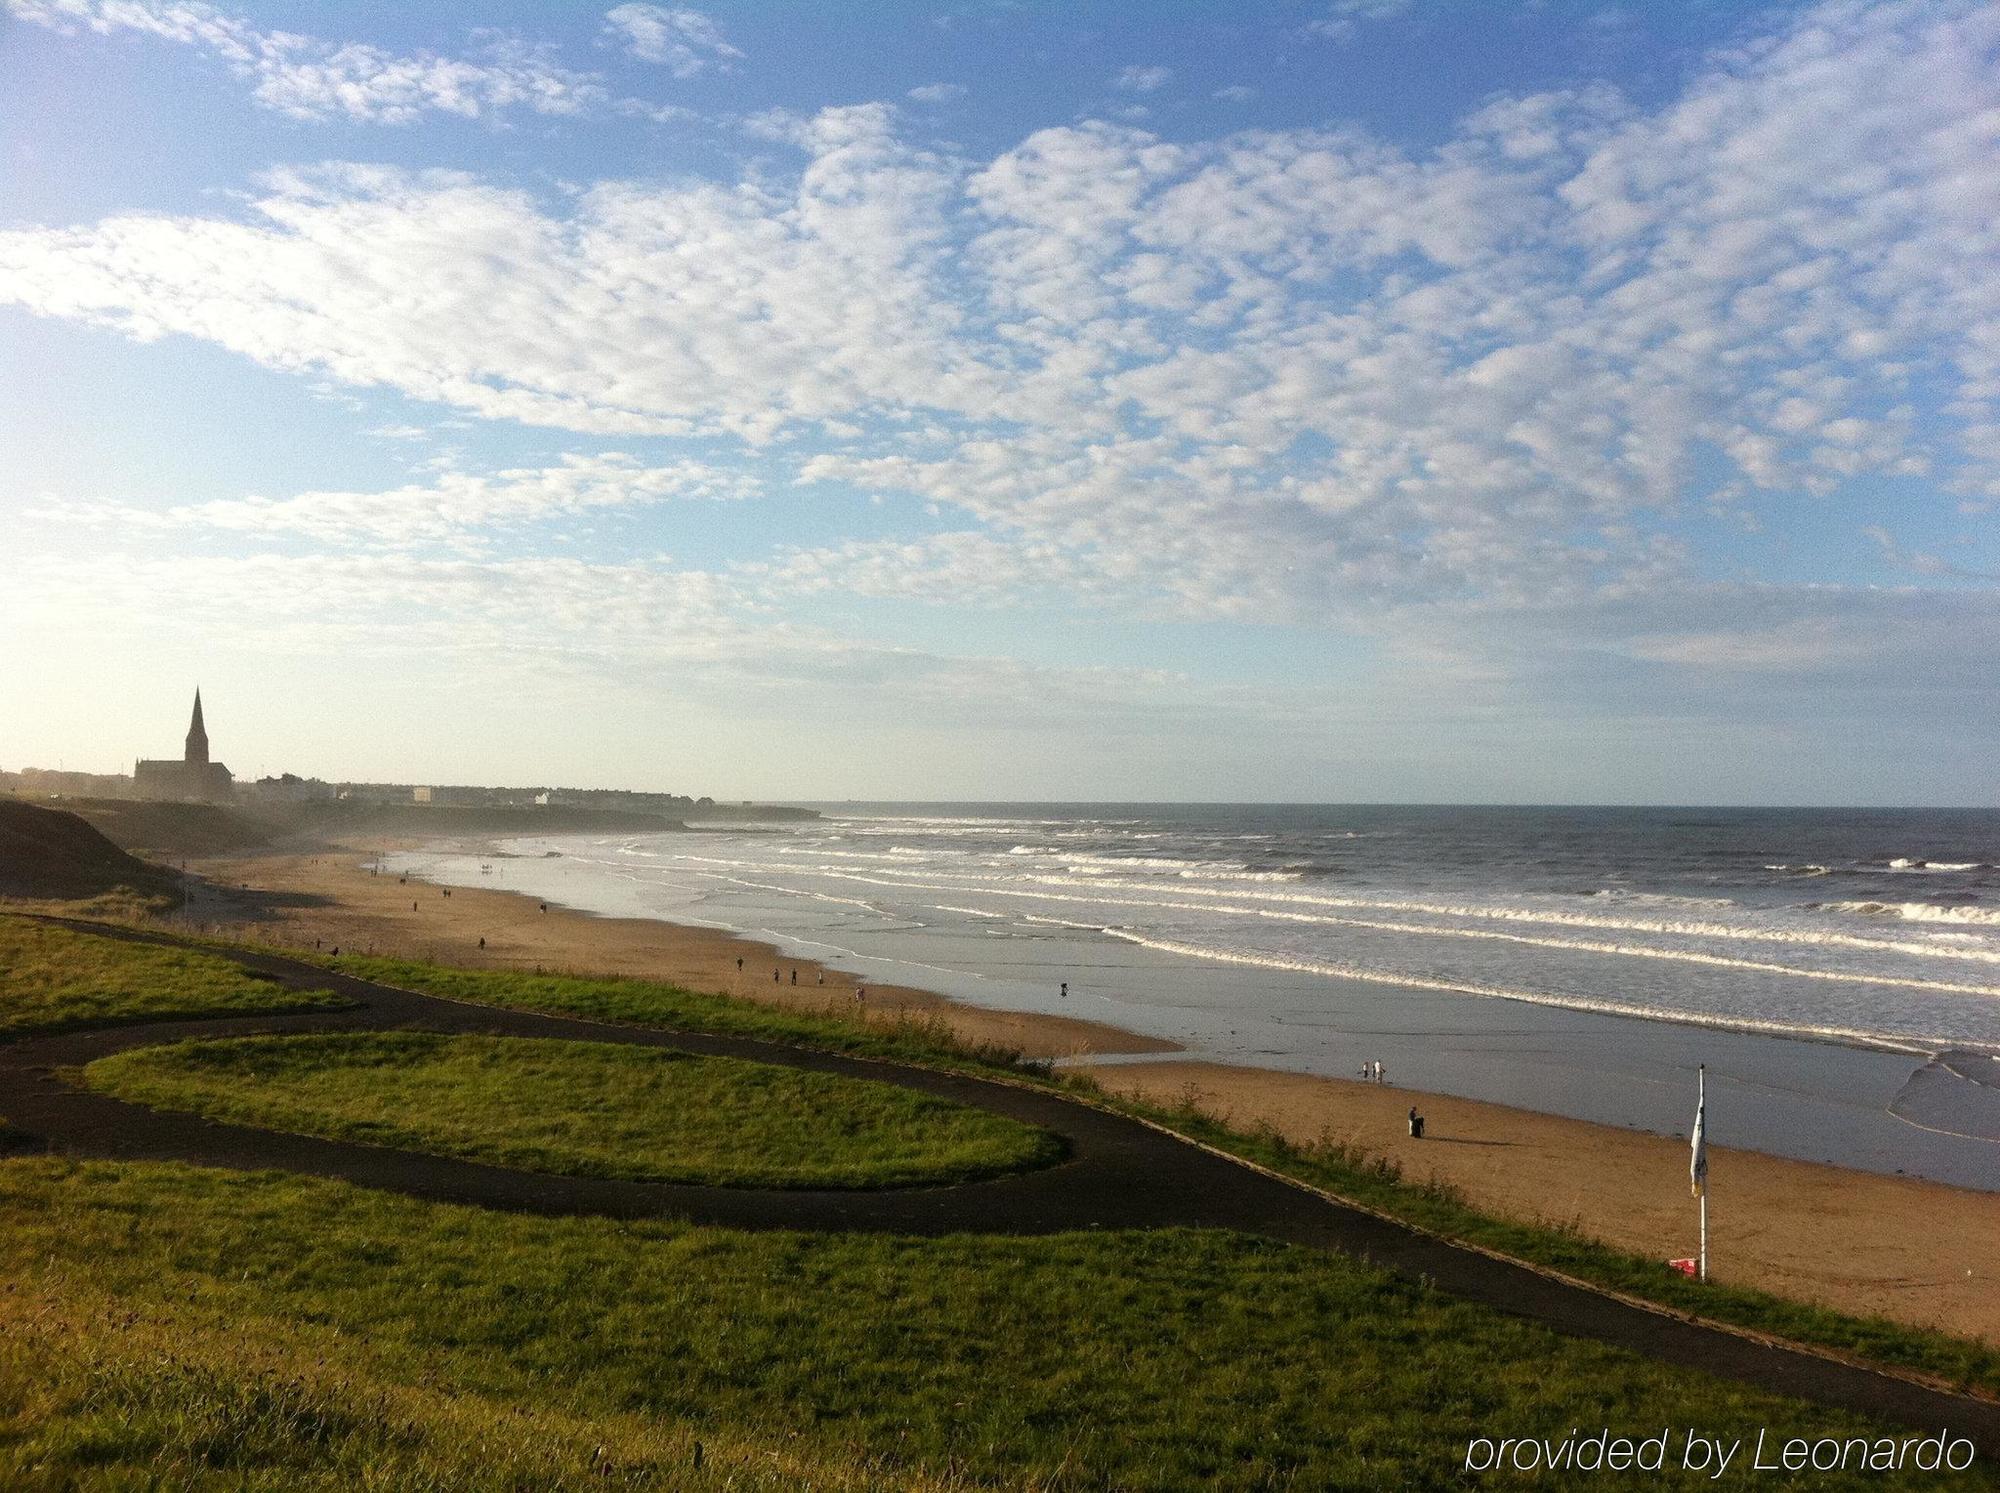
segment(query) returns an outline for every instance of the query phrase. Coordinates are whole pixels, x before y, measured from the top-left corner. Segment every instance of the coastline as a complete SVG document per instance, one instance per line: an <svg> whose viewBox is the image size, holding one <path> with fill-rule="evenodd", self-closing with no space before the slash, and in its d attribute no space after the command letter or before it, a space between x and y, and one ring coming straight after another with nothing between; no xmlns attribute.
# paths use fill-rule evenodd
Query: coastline
<svg viewBox="0 0 2000 1493"><path fill-rule="evenodd" d="M934 1017L965 1041L1002 1043L1030 1057L1072 1061L1110 1089L1167 1104L1192 1097L1217 1117L1246 1125L1270 1124L1294 1141L1341 1140L1400 1165L1407 1180L1447 1182L1484 1211L1525 1221L1570 1226L1613 1245L1663 1259L1693 1252L1684 1139L1501 1104L1328 1076L1178 1057L1178 1044L1086 1019L984 1008L912 986L869 984L865 1004L869 1015ZM380 851L418 847L416 842L369 842L321 852L209 859L190 866L219 884L249 889L253 921L235 891L209 895L193 914L238 932L493 968L533 968L654 978L787 1005L854 1008L857 978L746 935L652 918L604 917L500 890L369 874L363 863ZM2000 1343L2000 1267L1992 1259L1991 1240L2000 1236L2000 1194L1743 1150L1716 1148L1712 1249L1717 1279ZM1402 1117L1413 1101L1427 1116L1427 1140L1410 1141Z"/></svg>
<svg viewBox="0 0 2000 1493"><path fill-rule="evenodd" d="M832 1006L886 1019L911 1016L942 1021L960 1040L1016 1048L1024 1057L1050 1060L1179 1052L1180 1045L1086 1019L994 1010L965 1004L915 986L869 981L805 957L788 956L770 942L720 929L648 918L603 916L539 899L512 891L437 884L364 869L374 855L433 843L399 839L367 840L320 851L188 859L189 869L227 890L205 896L192 915L251 937L276 934L295 946L315 944L485 968L648 978L816 1011ZM245 916L246 893L255 915Z"/></svg>

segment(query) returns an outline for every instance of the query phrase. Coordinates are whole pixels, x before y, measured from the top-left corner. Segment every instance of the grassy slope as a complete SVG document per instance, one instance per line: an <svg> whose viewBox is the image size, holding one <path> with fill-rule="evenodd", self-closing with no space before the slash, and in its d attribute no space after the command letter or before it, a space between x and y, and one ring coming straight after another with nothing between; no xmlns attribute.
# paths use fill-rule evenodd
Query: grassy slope
<svg viewBox="0 0 2000 1493"><path fill-rule="evenodd" d="M1334 1148L1299 1148L1272 1134L1253 1135L1230 1129L1197 1112L1157 1110L1106 1095L1087 1079L1069 1079L1067 1085L1097 1102L1151 1118L1209 1143L1442 1234L1466 1240L1685 1312L1839 1350L2000 1394L2000 1347L1876 1318L1861 1318L1747 1288L1690 1282L1655 1261L1620 1251L1579 1234L1480 1214L1445 1189L1410 1186L1366 1157ZM838 1015L815 1016L638 980L607 980L455 970L400 961L343 958L339 967L371 979L455 998L683 1029L723 1031L940 1065L986 1069L1002 1066L1024 1079L1046 1075L1010 1065L1004 1051L960 1049L941 1023L911 1022L883 1027Z"/></svg>
<svg viewBox="0 0 2000 1493"><path fill-rule="evenodd" d="M860 1473L1054 1487L1453 1487L1470 1434L1565 1435L1573 1426L1837 1435L1858 1423L1649 1363L1443 1298L1348 1260L1221 1233L1090 1234L1028 1240L732 1233L667 1224L535 1219L416 1202L324 1181L171 1167L0 1161L0 1277L16 1283L0 1314L48 1301L97 1325L39 1356L9 1333L0 1356L0 1485L36 1465L47 1486L113 1487L116 1473L262 1454L288 1467L272 1486L298 1486L343 1459L351 1484L413 1485L386 1468L399 1458L464 1464L447 1486L505 1485L492 1467L539 1458L581 1484L581 1445L606 1444L616 1486L649 1454L690 1467L692 1437L754 1462L759 1446L789 1458L803 1486L816 1464L851 1484ZM177 1345L167 1361L119 1345L121 1329Z"/></svg>
<svg viewBox="0 0 2000 1493"><path fill-rule="evenodd" d="M12 1286L0 1309L0 1486L21 1490L212 1490L216 1493L351 1493L356 1490L510 1493L637 1488L789 1493L808 1486L841 1493L884 1486L861 1470L829 1466L779 1442L762 1443L632 1414L569 1415L528 1401L453 1392L383 1377L334 1330L302 1322L241 1326L180 1306L154 1311L85 1291Z"/></svg>
<svg viewBox="0 0 2000 1493"><path fill-rule="evenodd" d="M266 846L282 828L272 817L221 804L129 799L81 798L64 800L64 806L124 849L170 857L222 854Z"/></svg>
<svg viewBox="0 0 2000 1493"><path fill-rule="evenodd" d="M991 1177L1055 1161L1061 1145L1053 1135L993 1114L888 1085L767 1064L610 1044L401 1032L330 1034L192 1042L141 1049L98 1061L84 1071L90 1086L142 1104L281 1130L446 1154L537 1172L731 1186L860 1188L960 1182Z"/></svg>
<svg viewBox="0 0 2000 1493"><path fill-rule="evenodd" d="M1930 1375L1954 1384L2000 1395L2000 1347L1879 1318L1864 1318L1746 1288L1711 1282L1703 1285L1662 1267L1660 1261L1614 1249L1575 1231L1497 1218L1477 1212L1448 1187L1403 1184L1396 1168L1339 1145L1300 1147L1269 1131L1252 1135L1232 1130L1195 1110L1160 1110L1121 1100L1118 1106L1303 1181L1430 1229L1678 1310Z"/></svg>
<svg viewBox="0 0 2000 1493"><path fill-rule="evenodd" d="M294 1010L347 1004L331 994L293 991L244 971L232 961L200 952L143 945L0 915L0 1040L41 1032L179 1017Z"/></svg>
<svg viewBox="0 0 2000 1493"><path fill-rule="evenodd" d="M76 813L0 795L0 896L41 900L95 899L161 907L170 906L178 896L178 880L168 872L135 859Z"/></svg>
<svg viewBox="0 0 2000 1493"><path fill-rule="evenodd" d="M778 1007L728 995L697 992L657 982L626 978L599 978L467 970L392 958L344 955L336 959L293 950L295 957L314 959L359 978L452 999L623 1023L747 1037L875 1057L1031 1076L1036 1070L1022 1067L1014 1050L998 1047L971 1047L956 1042L943 1021L908 1012L894 1022L862 1021L836 1011L831 1000L825 1014Z"/></svg>

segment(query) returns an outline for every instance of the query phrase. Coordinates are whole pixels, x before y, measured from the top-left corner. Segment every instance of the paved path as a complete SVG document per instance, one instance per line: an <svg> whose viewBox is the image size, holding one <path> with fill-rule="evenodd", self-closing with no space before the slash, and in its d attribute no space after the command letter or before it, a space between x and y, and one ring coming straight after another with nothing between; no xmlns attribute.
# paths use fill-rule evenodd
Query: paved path
<svg viewBox="0 0 2000 1493"><path fill-rule="evenodd" d="M1943 1428L1974 1438L1988 1467L2000 1460L2000 1403L1964 1396L1634 1305L1344 1205L1137 1121L1041 1089L742 1038L647 1029L460 1003L393 989L274 955L245 953L229 957L294 989L330 989L356 1003L352 1010L152 1023L0 1043L0 1117L59 1154L126 1160L174 1160L245 1169L286 1169L427 1198L531 1213L675 1218L735 1228L850 1229L929 1235L966 1232L1030 1234L1099 1228L1211 1227L1237 1230L1342 1253L1428 1281L1445 1292L1553 1328L1816 1403L1871 1414L1931 1433ZM138 1046L187 1037L400 1028L608 1041L743 1058L898 1084L1048 1128L1067 1141L1068 1159L1039 1171L966 1185L860 1192L741 1189L549 1176L443 1157L280 1133L149 1109L69 1086L51 1071ZM78 922L79 930L164 944L171 939Z"/></svg>

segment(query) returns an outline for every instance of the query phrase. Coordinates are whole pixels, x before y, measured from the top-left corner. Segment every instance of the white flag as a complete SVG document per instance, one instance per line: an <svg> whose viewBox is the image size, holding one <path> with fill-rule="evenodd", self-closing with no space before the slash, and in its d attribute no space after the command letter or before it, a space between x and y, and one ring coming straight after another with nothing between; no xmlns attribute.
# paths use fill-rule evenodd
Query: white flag
<svg viewBox="0 0 2000 1493"><path fill-rule="evenodd" d="M1692 1127L1690 1172L1693 1195L1698 1198L1705 1194L1708 1171L1705 1134L1705 1091L1698 1100L1697 1113Z"/></svg>

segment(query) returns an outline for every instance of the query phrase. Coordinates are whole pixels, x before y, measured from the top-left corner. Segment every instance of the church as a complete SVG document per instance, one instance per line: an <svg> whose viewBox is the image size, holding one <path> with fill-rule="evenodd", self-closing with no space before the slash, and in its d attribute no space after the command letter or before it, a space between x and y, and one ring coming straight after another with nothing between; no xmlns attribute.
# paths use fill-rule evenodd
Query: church
<svg viewBox="0 0 2000 1493"><path fill-rule="evenodd" d="M234 777L225 765L210 761L208 736L205 729L201 696L197 688L183 759L140 759L135 763L134 783L137 796L148 799L217 800L230 797Z"/></svg>

